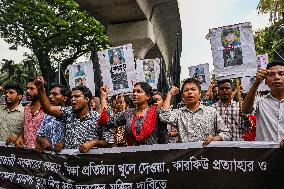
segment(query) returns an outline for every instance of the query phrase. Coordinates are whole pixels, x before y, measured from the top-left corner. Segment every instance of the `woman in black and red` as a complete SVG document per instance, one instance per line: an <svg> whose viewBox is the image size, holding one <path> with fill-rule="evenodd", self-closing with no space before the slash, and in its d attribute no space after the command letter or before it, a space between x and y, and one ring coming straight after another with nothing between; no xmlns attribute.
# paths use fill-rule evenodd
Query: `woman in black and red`
<svg viewBox="0 0 284 189"><path fill-rule="evenodd" d="M163 140L165 132L161 132L167 129L165 124L160 124L157 108L156 106L152 105L152 97L151 95L152 91L152 87L148 84L144 82L139 82L134 85L133 94L133 98L132 98L135 108L129 108L122 112L110 116L106 110L107 106L108 87L104 85L101 89L101 102L103 111L102 112L101 117L98 121L98 124L108 127L117 127L121 125L126 125L126 130L128 134L128 140L127 138L128 145L148 145L160 143L166 143L167 141ZM166 128L159 128L164 127Z"/></svg>

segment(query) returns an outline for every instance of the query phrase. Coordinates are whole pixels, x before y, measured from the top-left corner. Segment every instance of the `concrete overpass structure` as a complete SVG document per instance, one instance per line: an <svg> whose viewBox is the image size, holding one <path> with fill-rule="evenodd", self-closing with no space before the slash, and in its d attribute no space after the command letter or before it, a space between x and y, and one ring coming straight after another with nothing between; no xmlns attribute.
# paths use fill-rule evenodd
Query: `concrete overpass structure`
<svg viewBox="0 0 284 189"><path fill-rule="evenodd" d="M178 3L177 0L76 0L80 6L86 10L107 28L107 34L112 47L131 43L134 49L135 58L163 58L166 68L168 78L172 75L180 75L179 60L181 52L182 37L181 26Z"/></svg>

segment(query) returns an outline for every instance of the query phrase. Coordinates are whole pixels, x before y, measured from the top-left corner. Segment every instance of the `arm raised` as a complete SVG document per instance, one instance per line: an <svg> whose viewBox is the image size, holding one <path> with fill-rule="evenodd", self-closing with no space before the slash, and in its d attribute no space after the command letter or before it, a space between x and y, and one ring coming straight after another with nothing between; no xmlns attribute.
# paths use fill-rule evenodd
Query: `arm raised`
<svg viewBox="0 0 284 189"><path fill-rule="evenodd" d="M266 78L267 74L269 71L263 68L261 69L259 69L256 75L256 79L246 96L246 97L243 102L242 108L242 112L246 114L250 113L253 107L255 99L255 95L259 86L264 79Z"/></svg>
<svg viewBox="0 0 284 189"><path fill-rule="evenodd" d="M53 106L51 105L49 100L46 94L46 92L44 86L45 81L44 80L42 76L39 76L35 79L34 83L36 86L38 90L38 93L41 106L42 107L44 112L50 115L57 117L61 117L61 107L59 106Z"/></svg>

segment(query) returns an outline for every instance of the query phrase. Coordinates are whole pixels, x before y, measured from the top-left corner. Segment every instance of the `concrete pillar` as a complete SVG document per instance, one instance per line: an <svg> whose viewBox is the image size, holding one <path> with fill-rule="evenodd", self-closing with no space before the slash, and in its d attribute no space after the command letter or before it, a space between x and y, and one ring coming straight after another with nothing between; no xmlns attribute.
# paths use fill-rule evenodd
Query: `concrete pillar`
<svg viewBox="0 0 284 189"><path fill-rule="evenodd" d="M147 20L142 20L144 21L131 22L119 24L113 24L108 26L107 32L111 46L118 46L130 43L133 45L134 53L135 58L144 58L146 54L149 50L155 46L155 37L152 24Z"/></svg>

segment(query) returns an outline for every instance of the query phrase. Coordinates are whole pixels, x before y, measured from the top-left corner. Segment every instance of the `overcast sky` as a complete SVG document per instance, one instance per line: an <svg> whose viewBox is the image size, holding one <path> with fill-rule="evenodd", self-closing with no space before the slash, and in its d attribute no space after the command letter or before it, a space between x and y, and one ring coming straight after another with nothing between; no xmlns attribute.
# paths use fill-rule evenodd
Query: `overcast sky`
<svg viewBox="0 0 284 189"><path fill-rule="evenodd" d="M219 27L229 25L246 22L251 22L254 30L269 25L268 15L258 15L256 8L259 0L178 0L179 2L181 21L182 29L183 45L181 63L182 68L181 79L188 77L188 67L199 64L209 63L211 72L213 68L210 41L204 38L211 28ZM28 49L20 48L17 51L9 51L6 43L0 38L0 60L4 58L8 59L12 59L18 62L23 59L22 54Z"/></svg>

